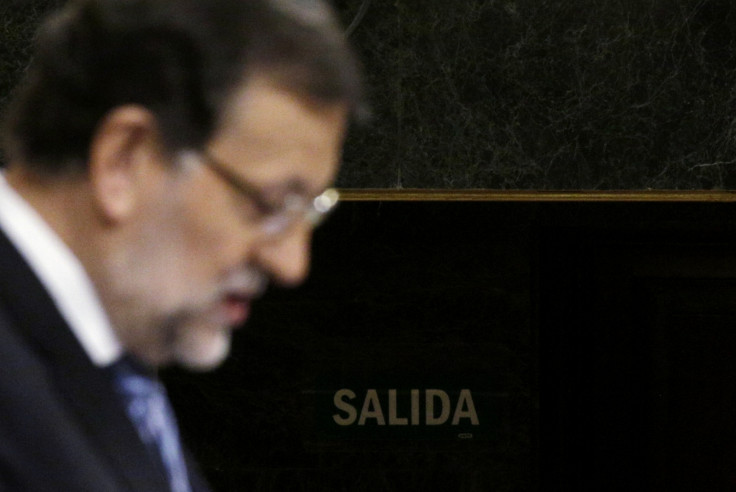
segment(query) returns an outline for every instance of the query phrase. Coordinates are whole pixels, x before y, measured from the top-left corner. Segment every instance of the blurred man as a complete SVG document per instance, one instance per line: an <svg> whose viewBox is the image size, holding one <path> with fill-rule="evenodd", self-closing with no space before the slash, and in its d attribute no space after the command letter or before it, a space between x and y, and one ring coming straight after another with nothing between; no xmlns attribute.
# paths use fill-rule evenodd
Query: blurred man
<svg viewBox="0 0 736 492"><path fill-rule="evenodd" d="M318 0L75 0L42 26L32 66L8 113L5 144L8 164L0 181L0 438L0 490L173 491L208 490L180 443L176 424L154 369L173 363L200 370L215 367L228 353L232 328L242 325L268 280L296 286L307 275L311 232L337 202L337 193L329 188L336 177L347 120L360 104L360 83L356 64L328 8Z"/></svg>

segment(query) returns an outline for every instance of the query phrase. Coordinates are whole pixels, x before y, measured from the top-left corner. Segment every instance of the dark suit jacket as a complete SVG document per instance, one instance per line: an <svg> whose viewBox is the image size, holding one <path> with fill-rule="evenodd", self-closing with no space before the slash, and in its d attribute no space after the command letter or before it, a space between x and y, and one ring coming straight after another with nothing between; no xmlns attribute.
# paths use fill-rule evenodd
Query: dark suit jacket
<svg viewBox="0 0 736 492"><path fill-rule="evenodd" d="M70 330L40 282L4 234L0 231L0 490L19 491L139 491L152 492L169 490L161 462L150 455L136 432L116 394L108 371L94 366ZM209 490L193 462L189 458L190 481L195 492Z"/></svg>

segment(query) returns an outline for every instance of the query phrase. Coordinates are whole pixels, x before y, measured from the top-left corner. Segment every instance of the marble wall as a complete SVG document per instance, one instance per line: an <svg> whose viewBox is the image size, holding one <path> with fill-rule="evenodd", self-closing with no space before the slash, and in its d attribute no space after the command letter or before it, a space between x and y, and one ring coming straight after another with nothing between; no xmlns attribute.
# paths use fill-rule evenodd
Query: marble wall
<svg viewBox="0 0 736 492"><path fill-rule="evenodd" d="M735 186L736 145L733 136L736 5L726 0L652 0L648 1L592 0L480 0L453 2L441 0L391 2L374 1L351 37L365 59L375 117L372 123L353 133L348 143L341 184L346 187L413 188L568 189L717 189ZM345 10L354 13L365 0L342 0Z"/></svg>
<svg viewBox="0 0 736 492"><path fill-rule="evenodd" d="M720 190L735 187L736 144L734 140L735 5L727 0L575 0L477 0L458 2L439 0L335 0L336 5L346 26L367 6L350 36L365 62L373 119L349 135L340 186L348 188L535 189L543 190L692 189ZM4 25L0 26L0 106L28 60L28 41L39 16L64 0L8 0L0 8Z"/></svg>

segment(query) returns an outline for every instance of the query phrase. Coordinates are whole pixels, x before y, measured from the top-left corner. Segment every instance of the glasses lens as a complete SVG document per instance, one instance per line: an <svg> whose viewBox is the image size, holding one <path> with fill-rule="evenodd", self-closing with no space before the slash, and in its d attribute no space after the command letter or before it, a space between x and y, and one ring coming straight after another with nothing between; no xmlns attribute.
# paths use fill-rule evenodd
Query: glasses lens
<svg viewBox="0 0 736 492"><path fill-rule="evenodd" d="M325 214L332 210L338 202L339 198L339 194L337 190L331 188L326 190L321 194L314 199L313 204L314 208L317 212L321 214Z"/></svg>

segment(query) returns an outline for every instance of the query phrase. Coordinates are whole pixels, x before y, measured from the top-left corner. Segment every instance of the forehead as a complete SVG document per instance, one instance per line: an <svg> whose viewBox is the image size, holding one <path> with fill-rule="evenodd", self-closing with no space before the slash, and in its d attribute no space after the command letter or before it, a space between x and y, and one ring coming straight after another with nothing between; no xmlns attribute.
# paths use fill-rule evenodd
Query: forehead
<svg viewBox="0 0 736 492"><path fill-rule="evenodd" d="M255 77L250 79L236 91L225 109L221 123L208 146L208 151L233 166L233 170L263 186L278 186L292 181L297 182L307 190L317 192L333 183L338 168L347 119L347 108L340 104L327 105L314 103L279 87L266 77Z"/></svg>

